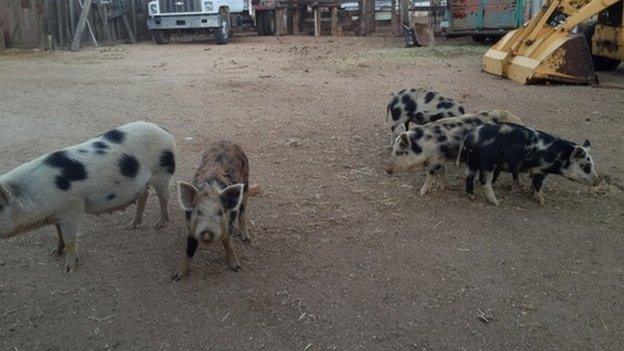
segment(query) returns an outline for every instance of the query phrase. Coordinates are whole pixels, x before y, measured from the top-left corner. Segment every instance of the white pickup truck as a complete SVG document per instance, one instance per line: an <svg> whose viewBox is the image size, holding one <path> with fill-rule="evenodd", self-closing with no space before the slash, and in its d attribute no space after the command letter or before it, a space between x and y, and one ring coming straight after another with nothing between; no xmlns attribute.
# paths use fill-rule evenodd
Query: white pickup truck
<svg viewBox="0 0 624 351"><path fill-rule="evenodd" d="M153 32L154 41L158 44L167 44L172 33L199 32L207 32L214 33L216 42L220 44L228 44L231 35L232 23L237 23L233 19L246 10L246 0L155 0L148 3L149 17L147 23L148 28Z"/></svg>

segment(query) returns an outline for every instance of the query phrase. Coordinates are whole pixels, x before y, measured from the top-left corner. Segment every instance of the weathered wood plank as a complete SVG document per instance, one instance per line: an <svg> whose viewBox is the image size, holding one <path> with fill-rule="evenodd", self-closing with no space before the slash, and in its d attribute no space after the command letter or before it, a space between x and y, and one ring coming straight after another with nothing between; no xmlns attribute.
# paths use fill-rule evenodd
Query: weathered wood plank
<svg viewBox="0 0 624 351"><path fill-rule="evenodd" d="M80 17L77 25L76 30L71 46L71 51L75 51L79 50L80 46L80 42L84 32L86 26L87 20L92 4L92 0L85 0L82 5L83 7L81 11Z"/></svg>

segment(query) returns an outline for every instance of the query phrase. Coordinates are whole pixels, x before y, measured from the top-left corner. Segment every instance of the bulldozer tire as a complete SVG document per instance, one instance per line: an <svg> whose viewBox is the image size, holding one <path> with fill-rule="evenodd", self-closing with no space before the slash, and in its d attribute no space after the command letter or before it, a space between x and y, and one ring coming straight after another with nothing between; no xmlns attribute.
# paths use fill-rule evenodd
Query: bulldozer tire
<svg viewBox="0 0 624 351"><path fill-rule="evenodd" d="M601 56L593 55L592 50L592 37L595 31L596 22L591 22L579 27L579 32L583 34L585 38L590 52L593 65L595 71L608 71L615 70L621 62L621 60L605 57Z"/></svg>

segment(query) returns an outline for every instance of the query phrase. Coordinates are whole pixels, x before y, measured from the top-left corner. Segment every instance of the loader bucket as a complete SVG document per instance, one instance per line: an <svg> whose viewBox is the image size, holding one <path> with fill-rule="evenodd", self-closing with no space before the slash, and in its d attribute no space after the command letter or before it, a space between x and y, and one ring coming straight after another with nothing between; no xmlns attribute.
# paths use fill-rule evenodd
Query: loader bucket
<svg viewBox="0 0 624 351"><path fill-rule="evenodd" d="M590 53L585 38L582 36L563 31L559 31L552 27L545 27L533 41L522 36L524 27L509 33L490 49L486 52L483 62L485 72L509 78L521 84L526 84L549 80L568 83L587 84L592 83L596 80Z"/></svg>

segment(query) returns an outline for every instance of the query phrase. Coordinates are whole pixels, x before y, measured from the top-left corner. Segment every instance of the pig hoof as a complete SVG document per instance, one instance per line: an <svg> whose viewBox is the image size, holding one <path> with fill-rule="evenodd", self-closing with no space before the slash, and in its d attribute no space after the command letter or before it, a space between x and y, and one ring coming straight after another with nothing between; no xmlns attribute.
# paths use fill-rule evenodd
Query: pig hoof
<svg viewBox="0 0 624 351"><path fill-rule="evenodd" d="M50 253L50 257L55 258L59 258L63 256L63 250L61 249L62 250L57 249L53 249Z"/></svg>
<svg viewBox="0 0 624 351"><path fill-rule="evenodd" d="M232 263L228 264L229 269L235 272L239 272L241 268L240 264L237 262Z"/></svg>
<svg viewBox="0 0 624 351"><path fill-rule="evenodd" d="M180 281L185 275L181 273L177 273L172 276L172 280L176 281Z"/></svg>
<svg viewBox="0 0 624 351"><path fill-rule="evenodd" d="M165 221L162 220L158 222L154 227L154 229L158 230L163 228L167 225L168 221L165 220Z"/></svg>
<svg viewBox="0 0 624 351"><path fill-rule="evenodd" d="M130 224L124 229L129 230L134 230L138 227L138 223L134 223L134 222Z"/></svg>
<svg viewBox="0 0 624 351"><path fill-rule="evenodd" d="M65 262L65 266L64 267L65 273L71 273L75 271L77 266L75 262Z"/></svg>
<svg viewBox="0 0 624 351"><path fill-rule="evenodd" d="M241 234L240 239L243 242L250 243L251 241L250 237L247 235L242 235Z"/></svg>

